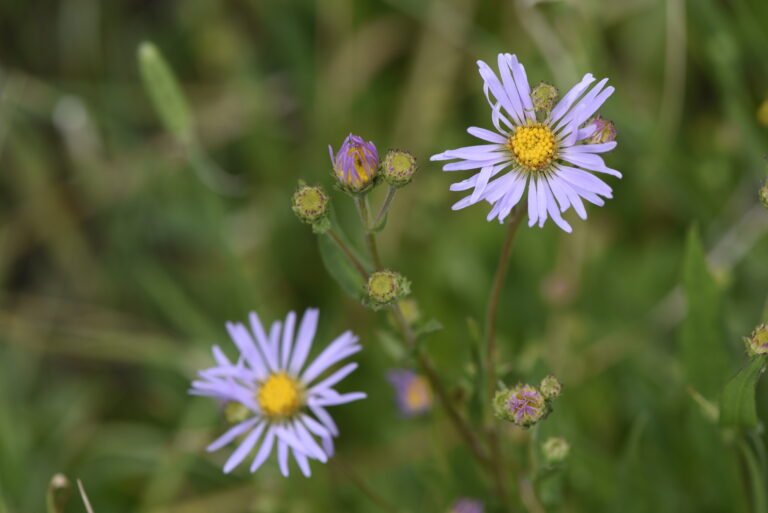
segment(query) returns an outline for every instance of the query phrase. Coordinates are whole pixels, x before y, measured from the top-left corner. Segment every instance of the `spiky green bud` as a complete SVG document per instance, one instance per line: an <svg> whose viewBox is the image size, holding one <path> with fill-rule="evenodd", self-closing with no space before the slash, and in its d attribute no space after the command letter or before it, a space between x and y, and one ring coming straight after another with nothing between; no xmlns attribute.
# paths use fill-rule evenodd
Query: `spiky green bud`
<svg viewBox="0 0 768 513"><path fill-rule="evenodd" d="M768 354L768 325L762 324L755 328L750 337L746 338L745 341L748 353L752 356L764 355Z"/></svg>
<svg viewBox="0 0 768 513"><path fill-rule="evenodd" d="M292 198L292 209L298 218L303 222L312 225L314 233L323 233L330 228L330 222L327 217L329 198L321 187L317 186L309 186L300 182L299 186Z"/></svg>
<svg viewBox="0 0 768 513"><path fill-rule="evenodd" d="M568 457L570 450L570 445L563 437L549 437L542 445L542 451L547 462L551 465L563 462Z"/></svg>
<svg viewBox="0 0 768 513"><path fill-rule="evenodd" d="M374 309L379 309L395 302L399 299L406 296L410 293L410 282L404 277L398 273L390 270L384 270L372 273L369 278L366 287L366 301L369 306Z"/></svg>
<svg viewBox="0 0 768 513"><path fill-rule="evenodd" d="M417 169L416 158L408 152L400 150L389 150L386 155L382 163L381 168L382 175L385 181L393 187L402 187L410 183Z"/></svg>
<svg viewBox="0 0 768 513"><path fill-rule="evenodd" d="M542 394L546 399L550 400L555 398L559 396L562 390L562 386L555 376L551 375L547 375L541 382L539 388Z"/></svg>

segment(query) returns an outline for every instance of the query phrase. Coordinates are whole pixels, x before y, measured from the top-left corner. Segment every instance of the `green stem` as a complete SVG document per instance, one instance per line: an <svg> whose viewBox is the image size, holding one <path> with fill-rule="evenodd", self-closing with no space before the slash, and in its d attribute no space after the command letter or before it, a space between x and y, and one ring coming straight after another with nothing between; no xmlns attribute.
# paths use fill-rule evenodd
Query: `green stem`
<svg viewBox="0 0 768 513"><path fill-rule="evenodd" d="M381 510L390 513L400 513L400 510L377 493L354 472L344 461L339 458L334 458L330 460L355 486L359 491Z"/></svg>
<svg viewBox="0 0 768 513"><path fill-rule="evenodd" d="M502 249L491 289L485 321L486 351L485 363L486 365L487 387L486 417L488 442L493 460L493 471L498 495L506 505L508 496L502 450L499 440L498 427L492 416L492 404L496 389L497 378L496 373L497 364L496 331L496 322L501 292L509 263L512 244L522 217L523 210L518 207L513 210Z"/></svg>
<svg viewBox="0 0 768 513"><path fill-rule="evenodd" d="M351 250L333 229L329 229L326 233L336 244L341 250L365 281L368 279L368 273L362 263L354 254Z"/></svg>
<svg viewBox="0 0 768 513"><path fill-rule="evenodd" d="M460 413L455 407L449 393L429 359L421 350L417 350L415 354L420 368L430 384L442 406L456 430L478 461L485 467L490 469L491 460L474 432ZM416 342L415 336L403 314L399 304L395 304L392 308L407 346L413 348Z"/></svg>
<svg viewBox="0 0 768 513"><path fill-rule="evenodd" d="M748 478L747 476L748 486L751 491L752 513L768 513L768 494L766 484L766 477L764 472L753 449L745 438L742 438L739 443L739 447L742 453L746 467Z"/></svg>
<svg viewBox="0 0 768 513"><path fill-rule="evenodd" d="M384 217L388 212L397 191L397 188L390 186L384 201L378 213L375 218L373 225L372 224L371 229L377 229L382 222Z"/></svg>
<svg viewBox="0 0 768 513"><path fill-rule="evenodd" d="M356 196L355 201L365 232L366 242L374 264L375 270L381 270L383 267L377 249L375 233L371 229L369 222L369 212L367 196L364 198L360 196Z"/></svg>

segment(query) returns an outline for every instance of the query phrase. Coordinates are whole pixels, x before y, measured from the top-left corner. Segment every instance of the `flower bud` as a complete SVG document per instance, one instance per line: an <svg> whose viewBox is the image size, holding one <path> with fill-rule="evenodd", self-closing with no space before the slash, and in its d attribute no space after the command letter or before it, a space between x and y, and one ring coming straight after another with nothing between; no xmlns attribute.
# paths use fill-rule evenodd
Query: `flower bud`
<svg viewBox="0 0 768 513"><path fill-rule="evenodd" d="M552 375L547 375L541 382L539 388L543 396L548 400L553 399L559 396L561 392L562 386L560 382Z"/></svg>
<svg viewBox="0 0 768 513"><path fill-rule="evenodd" d="M762 204L767 208L768 208L768 181L766 181L766 183L760 188L759 193L759 197Z"/></svg>
<svg viewBox="0 0 768 513"><path fill-rule="evenodd" d="M317 233L323 233L331 226L327 216L329 198L320 186L308 186L300 181L299 187L294 194L292 200L292 209L298 218L303 222L313 226L313 230Z"/></svg>
<svg viewBox="0 0 768 513"><path fill-rule="evenodd" d="M373 142L366 142L363 138L349 133L336 155L329 144L329 151L335 177L340 188L345 191L356 194L366 191L374 185L379 163L377 150Z"/></svg>
<svg viewBox="0 0 768 513"><path fill-rule="evenodd" d="M570 450L570 445L563 437L549 437L542 445L542 451L547 462L551 465L563 462L568 457Z"/></svg>
<svg viewBox="0 0 768 513"><path fill-rule="evenodd" d="M607 120L598 115L591 122L588 126L594 126L595 130L586 143L593 144L600 144L614 141L617 135L614 123Z"/></svg>
<svg viewBox="0 0 768 513"><path fill-rule="evenodd" d="M558 98L559 94L558 90L552 85L541 81L532 91L531 96L535 111L547 114L552 110Z"/></svg>
<svg viewBox="0 0 768 513"><path fill-rule="evenodd" d="M404 417L413 417L427 412L432 408L433 400L432 390L426 378L411 371L406 369L392 369L387 375L388 380L395 390L396 400L397 405L400 412Z"/></svg>
<svg viewBox="0 0 768 513"><path fill-rule="evenodd" d="M524 385L519 385L513 389L500 391L494 396L494 413L498 418L510 421L521 427L529 427L536 423L543 418L549 413L547 402L541 392L531 385L526 384Z"/></svg>
<svg viewBox="0 0 768 513"><path fill-rule="evenodd" d="M750 337L746 338L745 341L748 353L752 356L763 355L768 354L768 325L762 324L755 328Z"/></svg>
<svg viewBox="0 0 768 513"><path fill-rule="evenodd" d="M377 309L386 306L407 295L410 293L410 282L399 273L389 270L373 272L368 279L366 291L368 303L372 308Z"/></svg>
<svg viewBox="0 0 768 513"><path fill-rule="evenodd" d="M231 424L236 424L244 421L248 419L250 414L251 414L247 407L240 403L235 401L229 402L224 406L224 418Z"/></svg>
<svg viewBox="0 0 768 513"><path fill-rule="evenodd" d="M393 187L401 187L407 185L412 180L413 176L417 169L416 160L414 156L408 152L399 150L389 150L384 159L381 168L383 177L386 182Z"/></svg>

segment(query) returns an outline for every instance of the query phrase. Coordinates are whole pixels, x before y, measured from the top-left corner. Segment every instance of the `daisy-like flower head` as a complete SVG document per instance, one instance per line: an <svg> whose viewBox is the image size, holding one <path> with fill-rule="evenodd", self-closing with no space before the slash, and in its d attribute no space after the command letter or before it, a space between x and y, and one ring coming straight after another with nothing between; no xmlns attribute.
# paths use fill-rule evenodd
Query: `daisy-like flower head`
<svg viewBox="0 0 768 513"><path fill-rule="evenodd" d="M344 141L338 152L334 155L333 148L329 145L329 152L335 175L338 181L339 186L344 190L357 193L367 190L374 182L379 164L377 149L373 142L367 142L361 137L350 133Z"/></svg>
<svg viewBox="0 0 768 513"><path fill-rule="evenodd" d="M427 412L432 408L433 400L432 390L426 378L406 369L393 369L386 375L395 392L396 403L401 414L405 417L413 417Z"/></svg>
<svg viewBox="0 0 768 513"><path fill-rule="evenodd" d="M552 109L537 116L525 70L514 54L498 54L499 77L484 61L478 61L479 72L484 82L484 91L491 108L495 131L471 126L467 131L485 143L447 151L432 156L432 161L456 160L443 166L444 171L480 170L474 176L450 186L453 191L473 190L471 194L453 205L455 211L484 200L493 205L486 219L503 222L527 191L529 226L538 224L541 228L550 216L560 228L567 232L573 231L561 214L572 207L583 220L587 215L583 200L602 207L604 198L612 198L612 189L592 173L606 173L622 178L619 172L606 166L599 154L615 149L617 142L590 143L599 126L589 121L615 89L604 79L593 85L595 78L588 73L556 103Z"/></svg>
<svg viewBox="0 0 768 513"><path fill-rule="evenodd" d="M318 309L307 309L296 331L297 314L290 312L283 322L275 321L267 334L256 312L250 314L250 329L242 323L227 322L227 329L240 354L236 363L231 362L218 346L213 346L214 366L199 372L199 378L192 383L191 394L214 398L226 404L225 410L229 419L238 422L208 447L208 451L215 451L242 437L238 446L225 463L224 472L229 473L256 450L249 470L254 473L269 457L275 447L280 472L288 477L290 452L305 477L311 474L309 460L314 459L324 463L333 453L333 438L340 432L326 408L365 398L363 392L339 393L333 387L357 368L357 363L349 363L324 378L329 368L361 350L357 337L348 331L336 338L311 363L306 363L317 328Z"/></svg>

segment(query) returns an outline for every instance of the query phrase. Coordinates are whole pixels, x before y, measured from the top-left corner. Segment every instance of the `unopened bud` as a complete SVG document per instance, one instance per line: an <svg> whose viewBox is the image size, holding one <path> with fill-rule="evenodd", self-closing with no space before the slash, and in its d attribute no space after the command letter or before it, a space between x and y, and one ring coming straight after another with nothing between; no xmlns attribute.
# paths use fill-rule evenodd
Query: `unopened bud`
<svg viewBox="0 0 768 513"><path fill-rule="evenodd" d="M393 187L401 187L410 183L417 169L416 160L414 156L408 152L400 150L389 150L383 160L381 168L382 174L386 182Z"/></svg>
<svg viewBox="0 0 768 513"><path fill-rule="evenodd" d="M372 308L377 309L390 304L410 293L410 282L400 274L396 272L388 270L374 272L368 279L366 291L368 302Z"/></svg>
<svg viewBox="0 0 768 513"><path fill-rule="evenodd" d="M562 386L560 382L552 375L547 375L541 382L539 388L543 396L547 399L553 399L559 396L562 390Z"/></svg>
<svg viewBox="0 0 768 513"><path fill-rule="evenodd" d="M598 115L591 121L590 125L594 126L595 130L588 140L588 144L600 144L614 141L617 135L615 125L610 121L605 119Z"/></svg>
<svg viewBox="0 0 768 513"><path fill-rule="evenodd" d="M294 194L292 200L292 209L298 218L303 222L312 225L315 232L320 233L326 231L330 224L327 218L328 203L329 199L321 187L317 186L309 186L300 182L299 187Z"/></svg>
<svg viewBox="0 0 768 513"><path fill-rule="evenodd" d="M766 181L766 183L760 188L759 193L759 197L762 204L767 208L768 208L768 181Z"/></svg>
<svg viewBox="0 0 768 513"><path fill-rule="evenodd" d="M768 354L768 325L762 324L755 328L750 337L746 338L745 341L748 353L753 356Z"/></svg>
<svg viewBox="0 0 768 513"><path fill-rule="evenodd" d="M542 82L534 88L531 95L535 111L547 114L552 110L559 96L558 90L553 85L543 82Z"/></svg>
<svg viewBox="0 0 768 513"><path fill-rule="evenodd" d="M542 444L542 448L546 461L550 464L555 464L563 462L568 457L570 450L570 445L563 437L550 437Z"/></svg>
<svg viewBox="0 0 768 513"><path fill-rule="evenodd" d="M498 418L512 422L521 427L529 427L535 424L543 418L549 413L547 401L540 391L530 385L519 385L513 389L500 391L495 395L493 404L494 408L494 414Z"/></svg>
<svg viewBox="0 0 768 513"><path fill-rule="evenodd" d="M338 151L335 155L331 146L329 144L329 151L334 172L339 188L348 193L357 194L364 192L374 185L379 165L378 154L376 147L373 142L367 141L357 135L349 134Z"/></svg>
<svg viewBox="0 0 768 513"><path fill-rule="evenodd" d="M239 402L234 401L232 402L228 402L224 407L224 416L228 423L235 424L242 422L248 419L250 415L248 408Z"/></svg>

